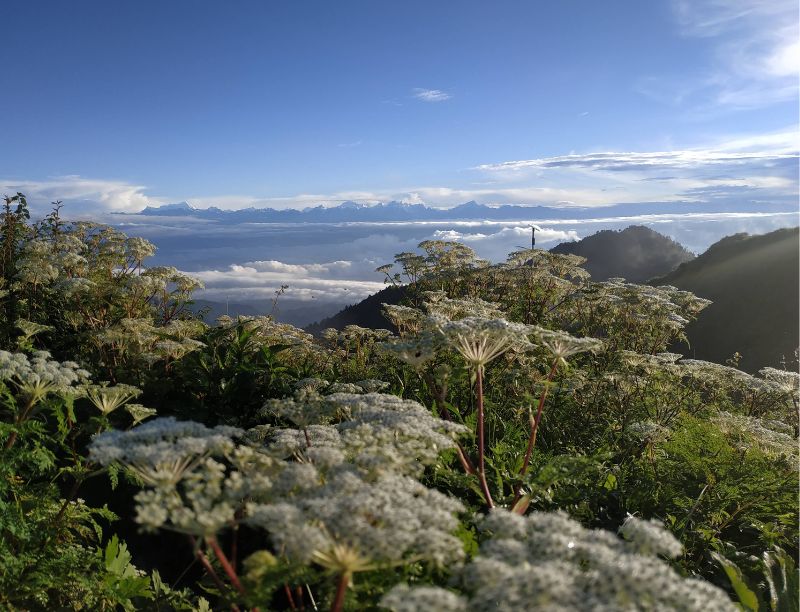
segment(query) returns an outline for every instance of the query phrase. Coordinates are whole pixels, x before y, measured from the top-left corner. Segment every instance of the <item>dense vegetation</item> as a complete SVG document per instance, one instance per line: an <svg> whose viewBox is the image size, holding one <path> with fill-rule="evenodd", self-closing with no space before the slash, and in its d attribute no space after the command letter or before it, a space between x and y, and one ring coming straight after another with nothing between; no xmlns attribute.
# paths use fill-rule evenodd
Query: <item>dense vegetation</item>
<svg viewBox="0 0 800 612"><path fill-rule="evenodd" d="M654 284L674 285L711 300L713 304L698 319L687 326L686 333L691 343L676 346L675 350L707 360L722 362L736 353L740 353L739 367L752 373L765 366L797 368L796 350L800 331L800 310L797 305L800 288L800 264L798 228L791 228L760 235L737 234L719 241L694 260L683 264L669 274L654 280Z"/></svg>
<svg viewBox="0 0 800 612"><path fill-rule="evenodd" d="M598 610L681 610L790 609L797 607L797 372L766 368L755 377L728 366L690 360L664 351L709 302L680 289L591 280L580 257L529 249L512 253L505 264L489 265L461 244L429 240L380 269L392 283L405 284L405 303L384 308L398 333L354 326L323 332L321 339L268 318L223 318L211 327L191 313L190 300L199 283L171 268L146 266L154 246L105 226L62 221L58 207L44 220L30 224L24 195L6 198L0 233L0 390L2 394L0 508L0 605L12 609L179 609Z"/></svg>
<svg viewBox="0 0 800 612"><path fill-rule="evenodd" d="M654 277L666 275L671 272L679 265L693 259L693 254L677 242L645 226L630 226L622 230L604 230L577 241L561 243L551 249L553 253L579 255L587 260L584 266L594 280L606 280L616 277L621 277L633 282L644 282Z"/></svg>

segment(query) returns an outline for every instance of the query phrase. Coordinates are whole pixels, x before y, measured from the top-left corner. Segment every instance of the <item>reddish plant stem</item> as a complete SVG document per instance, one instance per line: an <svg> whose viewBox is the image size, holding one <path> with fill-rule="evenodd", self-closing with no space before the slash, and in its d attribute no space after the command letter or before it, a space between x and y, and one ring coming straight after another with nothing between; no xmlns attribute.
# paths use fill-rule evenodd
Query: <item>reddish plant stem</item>
<svg viewBox="0 0 800 612"><path fill-rule="evenodd" d="M520 476L524 476L528 469L533 449L535 446L539 423L542 417L544 405L549 391L549 386L558 368L558 358L553 362L545 382L544 388L540 396L538 403L536 416L531 424L531 429L524 459L523 464L520 470ZM521 484L516 486L515 495L515 502L519 499L519 495Z"/></svg>
<svg viewBox="0 0 800 612"><path fill-rule="evenodd" d="M14 445L16 441L17 437L17 431L12 431L4 446L4 450L8 450L12 448Z"/></svg>
<svg viewBox="0 0 800 612"><path fill-rule="evenodd" d="M287 601L291 610L297 610L297 608L290 588L287 582L286 584L285 582L284 587L285 594L287 598Z"/></svg>
<svg viewBox="0 0 800 612"><path fill-rule="evenodd" d="M456 442L456 449L457 455L462 466L466 474L471 475L476 475L476 470L467 456L462 447L460 443Z"/></svg>
<svg viewBox="0 0 800 612"><path fill-rule="evenodd" d="M204 553L200 549L195 540L190 534L188 537L197 558L217 587L218 587L222 593L228 589L217 573ZM239 607L235 604L231 604L231 609L235 612L239 612Z"/></svg>
<svg viewBox="0 0 800 612"><path fill-rule="evenodd" d="M214 552L223 569L234 587L240 594L244 595L245 591L234 568L231 564L215 537L211 536L206 538L206 542Z"/></svg>
<svg viewBox="0 0 800 612"><path fill-rule="evenodd" d="M443 420L452 421L446 407L445 398L446 391L444 387L438 387L430 374L425 373L425 380L429 387L433 392L435 397L434 402L440 416ZM460 462L466 474L471 475L475 475L476 471L460 443L456 441L456 451Z"/></svg>
<svg viewBox="0 0 800 612"><path fill-rule="evenodd" d="M18 426L26 420L28 419L34 405L33 400L29 400L26 406L19 414L13 423ZM18 431L15 430L11 432L4 446L5 451L11 449L14 445L18 436Z"/></svg>
<svg viewBox="0 0 800 612"><path fill-rule="evenodd" d="M330 611L333 612L342 612L346 592L350 579L350 575L347 571L340 575L337 585L336 593Z"/></svg>
<svg viewBox="0 0 800 612"><path fill-rule="evenodd" d="M482 491L488 508L491 509L494 505L485 475L485 442L484 419L483 386L483 369L478 367L476 373L476 400L478 415L477 424L478 446L478 475L480 486Z"/></svg>

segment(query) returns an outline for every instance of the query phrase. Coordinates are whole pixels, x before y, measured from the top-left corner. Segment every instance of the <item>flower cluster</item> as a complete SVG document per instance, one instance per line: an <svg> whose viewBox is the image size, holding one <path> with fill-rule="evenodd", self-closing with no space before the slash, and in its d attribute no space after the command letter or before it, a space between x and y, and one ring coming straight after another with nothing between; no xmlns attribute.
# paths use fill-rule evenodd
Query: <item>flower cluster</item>
<svg viewBox="0 0 800 612"><path fill-rule="evenodd" d="M379 350L385 354L390 355L406 363L418 371L436 357L436 353L441 344L440 337L430 332L423 332L418 335L413 337L402 339L395 339L379 344Z"/></svg>
<svg viewBox="0 0 800 612"><path fill-rule="evenodd" d="M471 366L481 369L492 360L509 350L525 351L533 346L527 337L534 331L531 327L523 324L510 322L504 319L488 319L476 317L469 317L459 320L446 322L439 325L439 330L447 344L458 352Z"/></svg>
<svg viewBox="0 0 800 612"><path fill-rule="evenodd" d="M800 388L800 373L794 371L780 370L769 367L760 369L759 373L764 379L782 386L785 391L791 393L796 397Z"/></svg>
<svg viewBox="0 0 800 612"><path fill-rule="evenodd" d="M440 565L461 560L463 553L459 540L452 534L459 523L455 515L464 510L460 502L427 488L411 476L436 459L441 450L454 446L453 438L465 428L436 419L418 403L381 393L335 394L324 397L299 391L297 398L272 402L264 409L303 425L303 430L267 429L267 447L235 443L245 432L229 427L208 428L200 424L167 418L156 419L127 432L113 431L96 436L90 446L90 458L103 465L122 464L148 487L136 495L136 521L146 529L166 528L207 538L241 520L268 531L278 553L293 562L314 564L350 577L353 573L394 564L426 560ZM327 421L338 418L336 425L308 424L312 420ZM363 381L372 386L381 381Z"/></svg>
<svg viewBox="0 0 800 612"><path fill-rule="evenodd" d="M106 383L97 385L89 385L85 388L86 396L93 405L102 413L106 416L132 399L134 399L141 394L141 390L133 386L124 384L119 384L110 386Z"/></svg>
<svg viewBox="0 0 800 612"><path fill-rule="evenodd" d="M71 361L59 362L51 359L51 355L46 351L35 351L30 359L24 353L12 353L5 351L0 351L0 381L9 381L29 403L34 404L38 402L50 393L78 393L75 386L88 380L90 374L76 363Z"/></svg>
<svg viewBox="0 0 800 612"><path fill-rule="evenodd" d="M602 341L594 338L587 337L579 338L562 331L556 331L537 328L535 334L539 343L550 351L553 355L560 363L565 364L567 358L580 353L587 352L595 352L599 350L603 347Z"/></svg>
<svg viewBox="0 0 800 612"><path fill-rule="evenodd" d="M210 428L192 421L178 421L172 417L163 417L148 422L129 431L113 430L97 435L89 446L89 458L102 465L121 464L150 486L173 486L202 463L207 456L222 455L233 450L234 446L233 438L243 435L243 430L225 426Z"/></svg>
<svg viewBox="0 0 800 612"><path fill-rule="evenodd" d="M653 523L630 517L620 530L625 540L607 531L586 529L563 513L536 512L524 517L502 510L495 510L483 521L483 529L492 536L481 545L479 555L458 572L458 583L469 599L463 608L449 591L426 588L426 601L443 601L447 609L476 611L549 610L651 610L732 611L736 609L723 591L704 581L682 577L657 555L675 557L681 553L681 546L673 536ZM382 603L394 611L407 609L396 603L401 593L411 598L414 590L401 585L386 595Z"/></svg>
<svg viewBox="0 0 800 612"><path fill-rule="evenodd" d="M796 461L798 454L798 441L794 435L791 427L779 421L743 415L722 411L711 419L727 437L728 436L739 449L745 450L754 448L772 457L782 456L789 457Z"/></svg>
<svg viewBox="0 0 800 612"><path fill-rule="evenodd" d="M295 398L273 399L266 402L259 414L262 418L277 417L284 419L298 427L305 428L311 425L316 425L328 423L336 417L339 411L339 407L322 396L312 389L302 387L295 392ZM327 386L327 381L321 381Z"/></svg>
<svg viewBox="0 0 800 612"><path fill-rule="evenodd" d="M382 306L385 317L396 327L399 334L402 337L409 333L414 334L421 330L424 318L424 314L420 310L406 306L400 305L388 304L384 303Z"/></svg>
<svg viewBox="0 0 800 612"><path fill-rule="evenodd" d="M407 585L401 584L391 589L381 600L381 606L393 612L416 612L427 611L448 612L467 612L468 600L464 597L440 587L419 586L411 588Z"/></svg>
<svg viewBox="0 0 800 612"><path fill-rule="evenodd" d="M452 533L457 527L456 513L463 511L461 503L439 492L428 489L414 479L395 473L384 474L373 480L367 480L348 470L334 471L323 486L288 497L282 502L248 506L249 522L265 529L270 533L280 553L293 562L302 563L312 562L341 574L350 574L389 565L425 559L441 565L459 560L464 556L460 542Z"/></svg>
<svg viewBox="0 0 800 612"><path fill-rule="evenodd" d="M157 410L135 403L129 403L124 406L125 410L129 413L133 420L133 425L137 425L147 419L157 414Z"/></svg>
<svg viewBox="0 0 800 612"><path fill-rule="evenodd" d="M274 432L269 448L272 453L284 457L307 454L310 449L328 448L336 450L356 466L371 473L391 471L414 474L436 461L441 452L455 446L454 438L467 430L463 426L433 417L429 411L417 402L379 393L355 394L340 393L304 402L293 400L276 400L270 403L272 412L288 418L305 430L280 429ZM344 416L336 425L319 425L337 414Z"/></svg>
<svg viewBox="0 0 800 612"><path fill-rule="evenodd" d="M487 319L502 317L502 312L498 304L485 301L479 298L469 298L457 299L449 298L444 291L426 291L423 295L426 300L424 306L429 315L441 315L450 320L460 319L468 317L477 317Z"/></svg>

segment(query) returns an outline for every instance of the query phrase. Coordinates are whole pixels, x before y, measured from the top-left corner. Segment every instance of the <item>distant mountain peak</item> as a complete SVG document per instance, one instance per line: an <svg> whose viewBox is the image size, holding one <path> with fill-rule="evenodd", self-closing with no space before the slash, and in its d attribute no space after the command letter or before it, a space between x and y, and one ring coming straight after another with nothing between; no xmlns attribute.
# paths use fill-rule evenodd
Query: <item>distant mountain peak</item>
<svg viewBox="0 0 800 612"><path fill-rule="evenodd" d="M193 211L197 209L185 201L180 201L182 202L164 204L157 207L162 210L178 210Z"/></svg>
<svg viewBox="0 0 800 612"><path fill-rule="evenodd" d="M343 210L359 210L371 207L370 205L353 201L347 200L334 207L335 208Z"/></svg>
<svg viewBox="0 0 800 612"><path fill-rule="evenodd" d="M413 207L418 206L425 207L425 205L419 202L412 202L404 200L392 200L381 205L388 207L398 207L402 208Z"/></svg>
<svg viewBox="0 0 800 612"><path fill-rule="evenodd" d="M199 211L184 200L180 202L164 204L157 206L148 206L142 210L139 214L166 214L170 213L189 214Z"/></svg>
<svg viewBox="0 0 800 612"><path fill-rule="evenodd" d="M469 200L471 201L466 202L455 207L455 209L462 210L478 209L482 209L487 208L486 206L481 204L474 200Z"/></svg>

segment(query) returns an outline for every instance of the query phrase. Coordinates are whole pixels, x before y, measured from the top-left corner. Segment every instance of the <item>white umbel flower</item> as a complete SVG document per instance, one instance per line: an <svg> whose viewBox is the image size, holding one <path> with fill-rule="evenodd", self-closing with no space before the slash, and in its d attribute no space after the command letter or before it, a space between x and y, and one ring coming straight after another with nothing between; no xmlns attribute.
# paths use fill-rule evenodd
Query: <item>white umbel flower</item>
<svg viewBox="0 0 800 612"><path fill-rule="evenodd" d="M146 484L152 486L173 486L194 469L207 457L213 455L222 455L234 449L233 438L243 435L243 431L232 427L220 426L211 429L193 421L178 421L172 417L161 417L127 431L113 430L97 435L89 445L90 459L103 465L118 463L129 469Z"/></svg>
<svg viewBox="0 0 800 612"><path fill-rule="evenodd" d="M462 355L465 360L473 367L482 369L486 364L511 349L526 349L532 346L527 337L534 331L531 327L523 324L510 322L503 319L489 319L477 317L468 317L457 321L449 321L440 325L439 329L448 344Z"/></svg>

